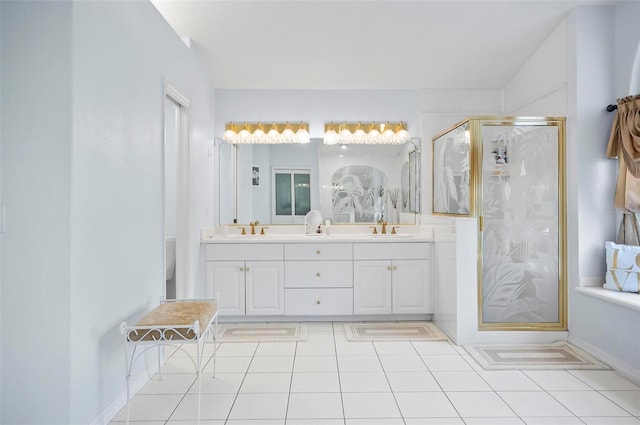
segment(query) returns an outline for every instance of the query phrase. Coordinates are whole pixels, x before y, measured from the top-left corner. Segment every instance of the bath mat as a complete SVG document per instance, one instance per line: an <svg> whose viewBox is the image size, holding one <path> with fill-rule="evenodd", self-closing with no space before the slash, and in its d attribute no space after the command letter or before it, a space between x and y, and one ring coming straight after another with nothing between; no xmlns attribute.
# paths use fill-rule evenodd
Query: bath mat
<svg viewBox="0 0 640 425"><path fill-rule="evenodd" d="M254 325L248 324L219 324L217 327L217 342L279 342L302 341L308 339L308 329L307 324L289 323L283 324Z"/></svg>
<svg viewBox="0 0 640 425"><path fill-rule="evenodd" d="M550 344L493 345L465 345L464 349L485 369L610 369L610 368L583 351L565 342L558 342Z"/></svg>
<svg viewBox="0 0 640 425"><path fill-rule="evenodd" d="M344 325L345 331L345 336L348 341L410 341L417 340L421 341L432 340L447 340L446 335L439 330L436 326L429 322L404 322L400 323L388 322L378 322L374 323L348 323Z"/></svg>

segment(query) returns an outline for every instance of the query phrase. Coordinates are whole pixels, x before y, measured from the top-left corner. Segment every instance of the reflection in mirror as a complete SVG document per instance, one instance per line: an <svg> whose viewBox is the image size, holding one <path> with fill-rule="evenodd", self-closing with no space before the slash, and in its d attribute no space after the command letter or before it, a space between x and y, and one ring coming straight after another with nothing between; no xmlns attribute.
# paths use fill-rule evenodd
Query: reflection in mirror
<svg viewBox="0 0 640 425"><path fill-rule="evenodd" d="M469 120L433 140L433 212L451 214L466 215L470 214L470 145Z"/></svg>
<svg viewBox="0 0 640 425"><path fill-rule="evenodd" d="M257 220L263 224L304 224L304 217L311 210L318 210L322 217L336 223L370 223L384 220L390 223L415 224L415 217L419 210L419 139L397 145L324 145L321 139L312 139L310 144L282 145L229 145L218 140L219 178L219 224L244 223Z"/></svg>

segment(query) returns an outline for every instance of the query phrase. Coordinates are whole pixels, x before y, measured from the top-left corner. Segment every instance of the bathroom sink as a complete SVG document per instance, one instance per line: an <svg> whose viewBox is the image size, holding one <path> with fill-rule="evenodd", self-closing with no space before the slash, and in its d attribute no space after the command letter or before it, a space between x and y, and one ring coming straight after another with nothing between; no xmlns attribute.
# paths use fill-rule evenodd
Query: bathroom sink
<svg viewBox="0 0 640 425"><path fill-rule="evenodd" d="M403 238L409 238L413 236L412 234L408 234L404 233L406 234L368 234L367 236L371 238L378 238L383 239L390 238L388 239Z"/></svg>
<svg viewBox="0 0 640 425"><path fill-rule="evenodd" d="M268 239L273 238L274 235L268 234L263 235L257 234L253 235L247 234L248 235L234 234L230 234L225 236L225 238L236 239L244 239L251 240Z"/></svg>

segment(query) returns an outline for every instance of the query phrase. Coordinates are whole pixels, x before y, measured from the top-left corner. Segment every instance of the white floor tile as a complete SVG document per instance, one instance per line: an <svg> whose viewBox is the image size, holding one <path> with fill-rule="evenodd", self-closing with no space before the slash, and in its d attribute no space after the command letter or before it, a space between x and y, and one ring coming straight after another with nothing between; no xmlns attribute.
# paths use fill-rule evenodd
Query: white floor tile
<svg viewBox="0 0 640 425"><path fill-rule="evenodd" d="M460 418L405 418L405 424L408 425L465 425L463 420Z"/></svg>
<svg viewBox="0 0 640 425"><path fill-rule="evenodd" d="M515 411L518 416L523 417L554 417L573 416L573 414L564 407L555 399L545 392L539 391L527 392L512 391L508 392L498 392L499 396Z"/></svg>
<svg viewBox="0 0 640 425"><path fill-rule="evenodd" d="M180 395L152 395L140 394L133 397L130 401L129 421L158 420L167 420L184 396ZM127 419L127 405L114 417L114 421L123 421Z"/></svg>
<svg viewBox="0 0 640 425"><path fill-rule="evenodd" d="M240 393L288 393L290 389L291 377L291 373L247 373L240 389Z"/></svg>
<svg viewBox="0 0 640 425"><path fill-rule="evenodd" d="M338 370L337 361L335 356L296 356L293 372L337 372Z"/></svg>
<svg viewBox="0 0 640 425"><path fill-rule="evenodd" d="M342 397L343 401L345 418L359 418L363 419L370 418L400 418L401 416L394 398L391 392L387 393L343 393Z"/></svg>
<svg viewBox="0 0 640 425"><path fill-rule="evenodd" d="M385 375L383 372L340 372L340 385L343 392L354 392L358 393L371 392L389 392L391 391Z"/></svg>
<svg viewBox="0 0 640 425"><path fill-rule="evenodd" d="M255 356L291 356L295 355L296 349L296 342L260 342L255 353Z"/></svg>
<svg viewBox="0 0 640 425"><path fill-rule="evenodd" d="M312 419L335 418L343 418L342 402L340 393L291 393L289 400L289 404L287 414L287 419Z"/></svg>
<svg viewBox="0 0 640 425"><path fill-rule="evenodd" d="M526 424L519 418L515 417L506 417L508 418L501 417L496 418L464 418L465 425L522 425Z"/></svg>
<svg viewBox="0 0 640 425"><path fill-rule="evenodd" d="M386 372L386 375L391 387L392 391L397 392L413 392L438 391L442 391L440 387L430 372L422 371L424 372Z"/></svg>
<svg viewBox="0 0 640 425"><path fill-rule="evenodd" d="M636 416L640 416L640 390L636 391L610 391L600 391L600 393L628 412L632 415Z"/></svg>
<svg viewBox="0 0 640 425"><path fill-rule="evenodd" d="M294 357L290 356L277 356L273 357L254 357L251 362L248 372L250 373L269 372L292 372L293 368Z"/></svg>
<svg viewBox="0 0 640 425"><path fill-rule="evenodd" d="M522 372L524 373L545 390L588 390L592 390L592 388L565 370L527 370Z"/></svg>
<svg viewBox="0 0 640 425"><path fill-rule="evenodd" d="M587 425L640 425L640 418L634 417L580 417L582 422Z"/></svg>
<svg viewBox="0 0 640 425"><path fill-rule="evenodd" d="M411 343L420 355L458 355L458 353L452 344L447 341L413 341Z"/></svg>
<svg viewBox="0 0 640 425"><path fill-rule="evenodd" d="M630 414L611 401L601 394L595 391L550 391L549 393L568 409L576 416L630 416Z"/></svg>
<svg viewBox="0 0 640 425"><path fill-rule="evenodd" d="M230 414L229 419L282 419L286 418L287 402L290 394L282 393L274 394L238 394Z"/></svg>
<svg viewBox="0 0 640 425"><path fill-rule="evenodd" d="M201 394L212 393L217 393L236 394L238 391L245 375L244 373L217 373L215 378L208 374L202 376L201 385ZM197 381L189 390L190 393L198 393Z"/></svg>
<svg viewBox="0 0 640 425"><path fill-rule="evenodd" d="M372 342L348 342L344 343L336 343L336 351L338 356L376 356L377 354L375 350Z"/></svg>
<svg viewBox="0 0 640 425"><path fill-rule="evenodd" d="M461 356L457 355L423 355L422 358L424 362L430 371L447 371L474 370Z"/></svg>
<svg viewBox="0 0 640 425"><path fill-rule="evenodd" d="M493 417L513 417L517 416L510 407L493 392L446 392L447 396L456 409L460 416L464 418Z"/></svg>
<svg viewBox="0 0 640 425"><path fill-rule="evenodd" d="M179 373L195 375L196 372L195 359L192 361L190 357L187 356L183 357L179 357L173 356L168 359L162 369L163 374L168 374Z"/></svg>
<svg viewBox="0 0 640 425"><path fill-rule="evenodd" d="M572 370L567 371L591 387L596 390L635 390L640 391L640 386L637 385L613 371L605 370Z"/></svg>
<svg viewBox="0 0 640 425"><path fill-rule="evenodd" d="M491 387L483 380L477 372L473 371L434 371L432 374L444 392L453 391L492 391Z"/></svg>
<svg viewBox="0 0 640 425"><path fill-rule="evenodd" d="M226 419L233 404L235 395L229 394L202 394L200 401L200 419ZM198 418L198 394L188 394L182 401L170 418L172 420L193 420Z"/></svg>
<svg viewBox="0 0 640 425"><path fill-rule="evenodd" d="M335 356L335 344L331 342L320 343L306 342L299 342L297 345L296 356Z"/></svg>
<svg viewBox="0 0 640 425"><path fill-rule="evenodd" d="M369 372L382 371L383 369L377 356L338 356L338 366L339 372Z"/></svg>
<svg viewBox="0 0 640 425"><path fill-rule="evenodd" d="M411 355L415 355L417 354L416 350L410 342L404 341L399 341L395 342L373 342L375 350L379 356Z"/></svg>
<svg viewBox="0 0 640 425"><path fill-rule="evenodd" d="M542 391L542 388L533 381L521 371L517 370L486 370L477 372L493 389L495 391Z"/></svg>
<svg viewBox="0 0 640 425"><path fill-rule="evenodd" d="M337 372L302 372L298 373L294 372L291 385L291 393L304 392L318 393L325 392L340 393L340 384Z"/></svg>
<svg viewBox="0 0 640 425"><path fill-rule="evenodd" d="M205 347L205 371L201 380L201 425L517 425L640 425L640 386L611 370L483 370L463 348L448 341L431 341L351 342L346 340L343 323L308 323L309 339L301 342L223 343L218 347L216 378L212 376L213 343ZM187 354L195 354L196 345L187 344L184 352L167 347L162 381L155 375L131 401L131 425L196 425L198 390L194 365ZM127 418L124 408L109 424L122 425ZM248 326L274 326L280 323L273 323L244 324Z"/></svg>
<svg viewBox="0 0 640 425"><path fill-rule="evenodd" d="M426 371L427 367L422 360L418 355L406 356L399 356L380 356L379 358L383 368L386 371L394 372L399 371Z"/></svg>
<svg viewBox="0 0 640 425"><path fill-rule="evenodd" d="M584 423L578 418L574 416L569 416L565 417L521 417L525 424L530 425L583 425Z"/></svg>
<svg viewBox="0 0 640 425"><path fill-rule="evenodd" d="M424 418L430 417L435 418L460 417L444 393L436 392L420 392L402 393L395 393L396 399L403 417Z"/></svg>
<svg viewBox="0 0 640 425"><path fill-rule="evenodd" d="M191 386L196 381L196 374L164 374L161 380L158 374L154 375L143 387L137 394L185 394Z"/></svg>
<svg viewBox="0 0 640 425"><path fill-rule="evenodd" d="M252 359L252 357L243 357L235 356L233 357L218 357L216 360L216 373L245 373L247 370Z"/></svg>

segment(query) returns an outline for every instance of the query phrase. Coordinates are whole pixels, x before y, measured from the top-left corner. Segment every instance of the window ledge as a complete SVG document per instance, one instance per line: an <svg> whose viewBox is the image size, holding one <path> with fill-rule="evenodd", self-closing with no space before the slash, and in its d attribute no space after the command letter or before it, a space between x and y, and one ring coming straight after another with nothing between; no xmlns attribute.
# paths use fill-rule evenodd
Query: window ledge
<svg viewBox="0 0 640 425"><path fill-rule="evenodd" d="M634 310L640 311L640 293L622 292L618 292L602 288L602 287L587 286L575 287L576 292L577 292L615 304Z"/></svg>

